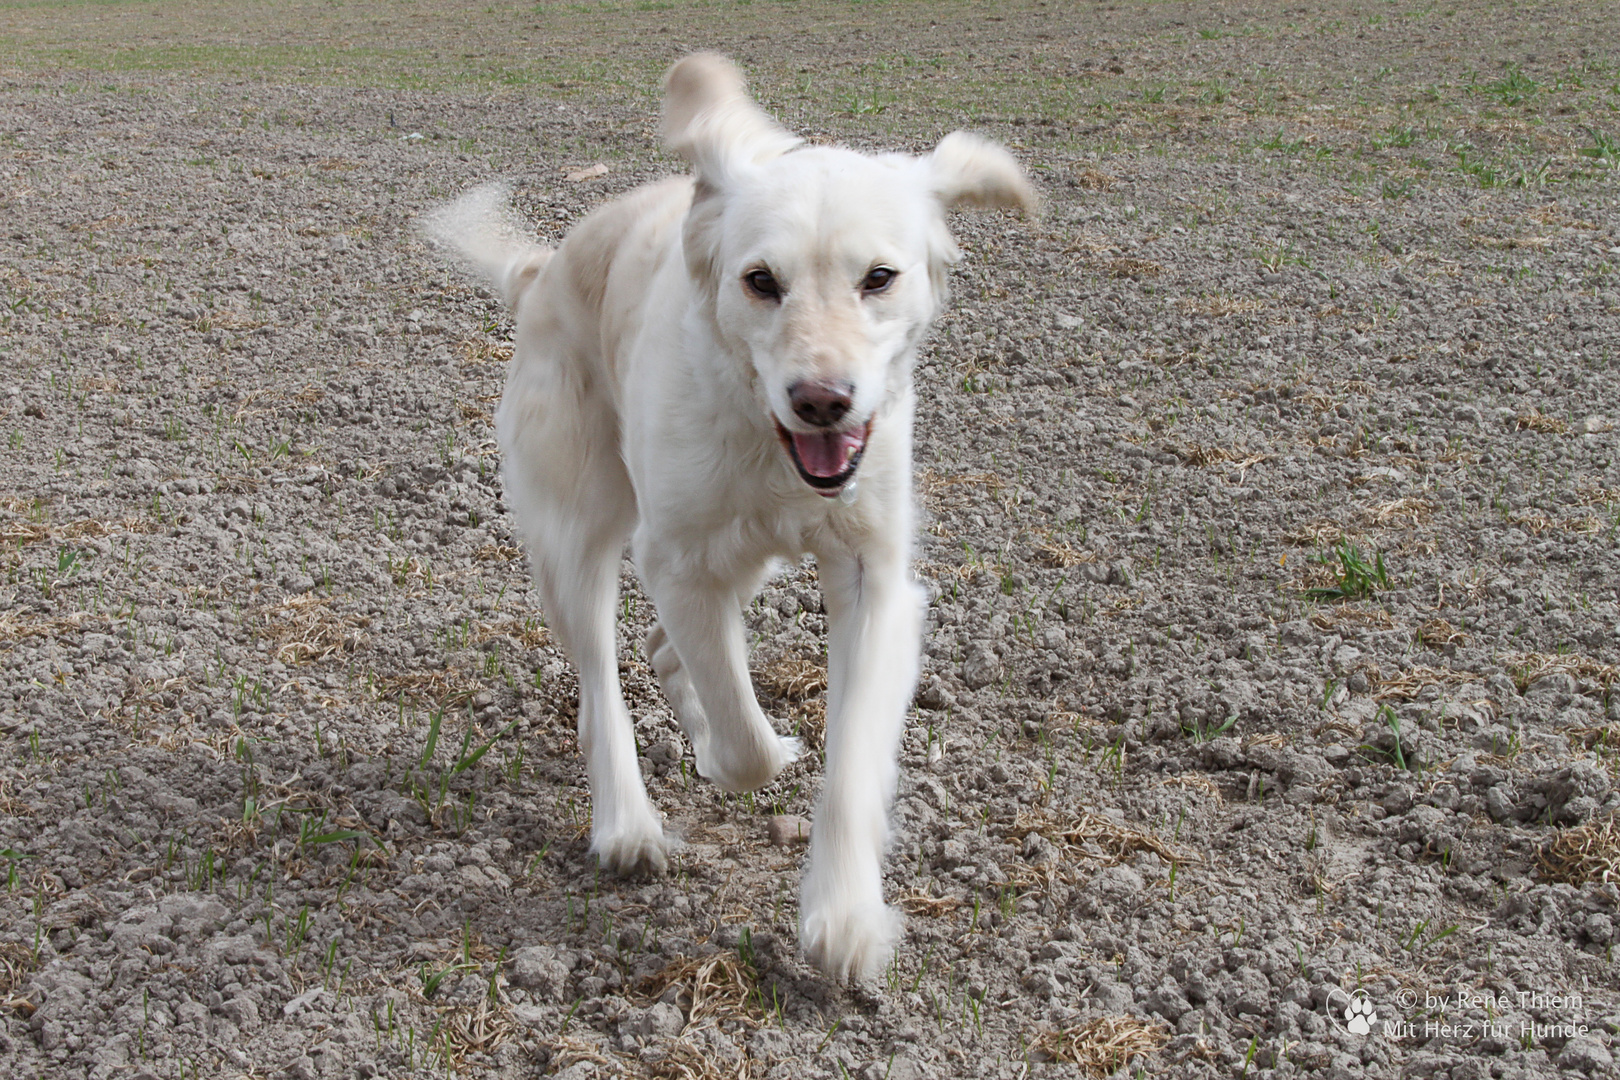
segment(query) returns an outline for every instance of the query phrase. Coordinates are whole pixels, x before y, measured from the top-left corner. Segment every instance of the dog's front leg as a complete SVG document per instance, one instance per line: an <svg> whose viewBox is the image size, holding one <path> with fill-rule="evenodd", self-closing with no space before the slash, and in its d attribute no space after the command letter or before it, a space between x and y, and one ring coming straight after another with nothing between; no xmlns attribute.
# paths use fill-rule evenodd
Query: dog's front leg
<svg viewBox="0 0 1620 1080"><path fill-rule="evenodd" d="M829 619L829 688L825 742L826 775L813 826L809 864L801 895L801 941L808 957L834 979L849 980L876 974L887 960L900 929L900 917L882 901L882 861L888 837L888 808L896 785L898 741L918 673L923 596L913 582L904 552L819 555L819 568Z"/></svg>
<svg viewBox="0 0 1620 1080"><path fill-rule="evenodd" d="M778 736L756 701L747 666L747 649L735 584L707 578L697 579L668 572L638 536L637 552L643 576L658 612L658 625L649 637L649 647L657 649L655 665L690 740L700 775L730 792L752 791L769 782L800 753L799 740ZM697 709L690 705L688 692L695 692ZM664 655L671 648L676 657Z"/></svg>

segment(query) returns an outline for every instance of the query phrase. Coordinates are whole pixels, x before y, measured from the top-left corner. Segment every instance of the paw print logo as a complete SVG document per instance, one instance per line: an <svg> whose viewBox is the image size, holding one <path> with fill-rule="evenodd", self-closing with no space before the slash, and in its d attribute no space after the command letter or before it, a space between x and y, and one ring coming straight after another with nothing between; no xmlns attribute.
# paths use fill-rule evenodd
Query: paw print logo
<svg viewBox="0 0 1620 1080"><path fill-rule="evenodd" d="M1350 1000L1344 1011L1344 1015L1347 1027L1351 1033L1364 1036L1371 1033L1373 1025L1376 1021L1376 1016L1368 995L1365 990L1357 990L1350 996Z"/></svg>

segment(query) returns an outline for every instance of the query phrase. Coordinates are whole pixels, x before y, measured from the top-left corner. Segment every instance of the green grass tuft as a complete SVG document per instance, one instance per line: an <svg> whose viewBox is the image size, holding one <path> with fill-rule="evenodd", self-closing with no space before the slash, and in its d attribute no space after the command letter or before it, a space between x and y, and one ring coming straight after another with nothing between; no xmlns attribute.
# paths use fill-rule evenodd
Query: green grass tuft
<svg viewBox="0 0 1620 1080"><path fill-rule="evenodd" d="M1330 555L1324 555L1320 561L1327 565L1338 564L1338 580L1332 585L1308 589L1305 594L1311 598L1331 601L1368 599L1376 595L1377 589L1388 589L1390 584L1382 554L1375 553L1370 563L1358 547L1341 541Z"/></svg>

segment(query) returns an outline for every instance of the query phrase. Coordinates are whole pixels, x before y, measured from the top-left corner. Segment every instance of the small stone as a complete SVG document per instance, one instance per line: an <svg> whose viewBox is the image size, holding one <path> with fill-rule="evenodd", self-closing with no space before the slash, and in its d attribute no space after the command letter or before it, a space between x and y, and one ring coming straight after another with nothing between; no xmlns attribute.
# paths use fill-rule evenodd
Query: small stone
<svg viewBox="0 0 1620 1080"><path fill-rule="evenodd" d="M762 1027L754 1032L747 1040L748 1054L755 1059L785 1059L793 1055L794 1050L792 1041L783 1031L770 1027Z"/></svg>
<svg viewBox="0 0 1620 1080"><path fill-rule="evenodd" d="M1143 1004L1149 1012L1157 1013L1173 1024L1192 1007L1189 1003L1179 987L1172 980L1166 979L1146 999Z"/></svg>
<svg viewBox="0 0 1620 1080"><path fill-rule="evenodd" d="M678 736L672 736L651 745L646 752L645 757L656 767L670 768L677 765L684 754L684 747Z"/></svg>
<svg viewBox="0 0 1620 1080"><path fill-rule="evenodd" d="M659 1001L647 1009L639 1018L636 1025L638 1033L644 1036L663 1036L672 1038L679 1036L685 1027L686 1021L684 1015L676 1005Z"/></svg>
<svg viewBox="0 0 1620 1080"><path fill-rule="evenodd" d="M178 939L193 940L213 934L225 924L229 917L229 910L221 903L212 897L193 894L174 894L159 901L158 910L172 920L172 936ZM186 809L184 803L191 803L190 809L195 812L196 802L185 798L183 802L177 804L177 809Z"/></svg>
<svg viewBox="0 0 1620 1080"><path fill-rule="evenodd" d="M1039 998L1049 1000L1062 997L1063 992L1062 985L1050 971L1035 968L1022 978L1023 989Z"/></svg>
<svg viewBox="0 0 1620 1080"><path fill-rule="evenodd" d="M312 591L315 587L315 581L310 575L295 571L290 571L282 576L280 583L283 589L290 594L303 594Z"/></svg>
<svg viewBox="0 0 1620 1080"><path fill-rule="evenodd" d="M1449 818L1447 812L1432 806L1420 805L1410 811L1401 825L1401 839L1424 844L1430 844L1439 847Z"/></svg>
<svg viewBox="0 0 1620 1080"><path fill-rule="evenodd" d="M1041 866L1056 862L1060 855L1055 845L1048 839L1038 833L1031 832L1025 838L1022 848L1023 857L1031 866Z"/></svg>
<svg viewBox="0 0 1620 1080"><path fill-rule="evenodd" d="M252 997L243 994L223 1003L217 1011L239 1029L249 1031L257 1027L260 1018L257 1003Z"/></svg>
<svg viewBox="0 0 1620 1080"><path fill-rule="evenodd" d="M512 957L511 980L513 985L529 990L540 1000L560 1001L570 970L558 958L554 950L545 946L533 946L518 950Z"/></svg>
<svg viewBox="0 0 1620 1080"><path fill-rule="evenodd" d="M1460 795L1456 786L1448 782L1441 782L1431 789L1427 797L1429 804L1444 810L1455 812L1460 804Z"/></svg>
<svg viewBox="0 0 1620 1080"><path fill-rule="evenodd" d="M1127 897L1139 894L1144 889L1144 881L1141 875L1131 868L1122 865L1107 868L1097 874L1093 881L1093 886L1106 895L1121 897Z"/></svg>
<svg viewBox="0 0 1620 1080"><path fill-rule="evenodd" d="M1486 809L1493 821L1502 822L1516 817L1517 810L1511 789L1501 783L1486 791Z"/></svg>
<svg viewBox="0 0 1620 1080"><path fill-rule="evenodd" d="M1320 635L1314 626L1304 620L1297 620L1286 623L1279 627L1279 634L1284 644L1297 645L1311 644Z"/></svg>
<svg viewBox="0 0 1620 1080"><path fill-rule="evenodd" d="M541 1029L551 1022L554 1018L549 1011L538 1006L523 1004L512 1005L510 1011L513 1019L526 1028L535 1029Z"/></svg>
<svg viewBox="0 0 1620 1080"><path fill-rule="evenodd" d="M1266 1015L1272 1011L1272 1005L1268 994L1261 991L1255 990L1244 993L1239 996L1232 1009L1238 1015Z"/></svg>
<svg viewBox="0 0 1620 1080"><path fill-rule="evenodd" d="M917 1063L902 1054L895 1054L884 1060L873 1062L861 1074L865 1080L920 1080L925 1074Z"/></svg>
<svg viewBox="0 0 1620 1080"><path fill-rule="evenodd" d="M1609 1050L1595 1040L1577 1036L1566 1043L1557 1060L1557 1064L1561 1069L1574 1070L1591 1074L1608 1071L1613 1065L1613 1057Z"/></svg>
<svg viewBox="0 0 1620 1080"><path fill-rule="evenodd" d="M810 836L811 825L809 821L796 815L773 815L768 821L768 835L770 844L780 847L787 847L807 842Z"/></svg>
<svg viewBox="0 0 1620 1080"><path fill-rule="evenodd" d="M289 1000L282 1008L283 1015L288 1018L294 1018L308 1012L322 1011L327 1002L328 995L323 989L317 988L305 992Z"/></svg>
<svg viewBox="0 0 1620 1080"><path fill-rule="evenodd" d="M1389 815L1404 815L1412 806L1415 794L1415 789L1411 784L1397 783L1392 783L1386 790L1380 804Z"/></svg>
<svg viewBox="0 0 1620 1080"><path fill-rule="evenodd" d="M1550 821L1559 824L1578 824L1595 811L1600 802L1608 796L1611 787L1607 774L1600 768L1588 761L1578 761L1559 770L1550 777L1540 778L1532 782L1532 790L1545 798Z"/></svg>
<svg viewBox="0 0 1620 1080"><path fill-rule="evenodd" d="M1130 989L1110 979L1103 979L1093 983L1086 997L1098 1012L1117 1014L1126 1012L1133 1004L1134 999Z"/></svg>
<svg viewBox="0 0 1620 1080"><path fill-rule="evenodd" d="M939 863L943 868L948 870L966 864L970 857L970 853L965 842L952 838L941 843L939 854Z"/></svg>
<svg viewBox="0 0 1620 1080"><path fill-rule="evenodd" d="M1578 688L1575 679L1565 672L1555 672L1538 677L1528 688L1525 694L1526 698L1548 698L1562 702L1575 694Z"/></svg>
<svg viewBox="0 0 1620 1080"><path fill-rule="evenodd" d="M961 666L961 676L964 683L971 689L979 689L997 681L1001 675L1001 664L999 659L988 645L981 643L974 643L968 649Z"/></svg>
<svg viewBox="0 0 1620 1080"><path fill-rule="evenodd" d="M1347 672L1355 668L1363 655L1361 651L1353 646L1345 644L1338 647L1332 657L1332 663L1335 669L1341 673Z"/></svg>
<svg viewBox="0 0 1620 1080"><path fill-rule="evenodd" d="M48 1051L56 1049L62 1045L66 1036L66 1027L62 1020L55 1017L42 1017L38 1029L41 1048Z"/></svg>
<svg viewBox="0 0 1620 1080"><path fill-rule="evenodd" d="M940 711L948 708L954 704L954 698L949 691L939 679L935 678L931 680L920 689L916 697L917 704L923 708L935 711Z"/></svg>

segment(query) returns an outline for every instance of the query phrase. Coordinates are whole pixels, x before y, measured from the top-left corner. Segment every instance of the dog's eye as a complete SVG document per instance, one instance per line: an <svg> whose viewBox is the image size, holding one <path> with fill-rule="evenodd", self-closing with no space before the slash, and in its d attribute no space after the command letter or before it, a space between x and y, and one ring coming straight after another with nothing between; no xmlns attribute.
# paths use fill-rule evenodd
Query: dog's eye
<svg viewBox="0 0 1620 1080"><path fill-rule="evenodd" d="M781 298L781 289L778 283L771 273L767 270L760 268L748 272L744 277L744 282L751 291L759 297L776 300Z"/></svg>
<svg viewBox="0 0 1620 1080"><path fill-rule="evenodd" d="M889 287L898 275L898 271L883 265L870 270L861 283L861 288L864 294L874 294L883 292Z"/></svg>

